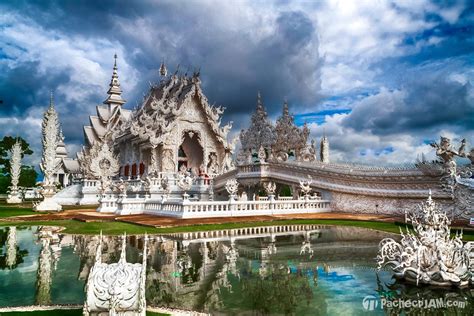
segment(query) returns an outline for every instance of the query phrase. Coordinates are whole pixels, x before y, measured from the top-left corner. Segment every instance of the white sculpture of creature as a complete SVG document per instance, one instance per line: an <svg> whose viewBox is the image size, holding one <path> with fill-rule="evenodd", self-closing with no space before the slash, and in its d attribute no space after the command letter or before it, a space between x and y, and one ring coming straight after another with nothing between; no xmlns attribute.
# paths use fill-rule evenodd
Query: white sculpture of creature
<svg viewBox="0 0 474 316"><path fill-rule="evenodd" d="M310 179L308 180L300 180L300 188L304 196L305 194L305 196L309 195L312 189L311 188L312 180Z"/></svg>
<svg viewBox="0 0 474 316"><path fill-rule="evenodd" d="M427 201L422 203L418 210L409 214L408 220L413 224L414 233L408 230L406 234L401 231L402 239L399 243L390 238L386 238L381 241L379 247L379 254L377 258L379 269L384 266L390 266L394 273L395 277L417 285L421 284L440 287L456 287L461 288L472 286L474 274L472 254L474 250L474 243L470 242L463 245L462 234L456 233L454 238L450 239L450 221L445 212L440 209L431 198L431 191Z"/></svg>
<svg viewBox="0 0 474 316"><path fill-rule="evenodd" d="M226 182L225 187L229 195L236 195L238 191L238 188L239 184L236 179L231 179Z"/></svg>
<svg viewBox="0 0 474 316"><path fill-rule="evenodd" d="M275 182L269 181L271 182L264 183L263 185L265 192L266 190L267 195L274 195L276 190L276 186Z"/></svg>
<svg viewBox="0 0 474 316"><path fill-rule="evenodd" d="M217 154L213 152L212 151L209 155L208 172L210 174L215 174L219 173L219 166L217 158Z"/></svg>

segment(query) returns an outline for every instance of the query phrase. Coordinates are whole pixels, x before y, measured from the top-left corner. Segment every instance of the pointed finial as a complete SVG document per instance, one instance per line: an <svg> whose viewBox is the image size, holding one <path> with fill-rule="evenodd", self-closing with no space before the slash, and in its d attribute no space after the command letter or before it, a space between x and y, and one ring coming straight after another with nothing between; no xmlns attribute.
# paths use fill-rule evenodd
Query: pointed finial
<svg viewBox="0 0 474 316"><path fill-rule="evenodd" d="M122 92L120 87L120 83L118 77L117 56L117 54L114 54L114 64L112 77L109 86L110 87L107 93L108 95L107 99L103 102L104 104L115 105L123 105L126 101L122 99L121 94Z"/></svg>
<svg viewBox="0 0 474 316"><path fill-rule="evenodd" d="M259 108L263 108L263 104L261 95L260 91L258 91L257 96L257 109Z"/></svg>
<svg viewBox="0 0 474 316"><path fill-rule="evenodd" d="M50 102L49 106L50 108L54 108L54 99L53 90L51 90L50 93Z"/></svg>
<svg viewBox="0 0 474 316"><path fill-rule="evenodd" d="M286 98L284 99L283 110L283 114L289 114L289 108L288 103Z"/></svg>
<svg viewBox="0 0 474 316"><path fill-rule="evenodd" d="M428 201L429 203L432 202L432 192L430 188L429 190L429 194Z"/></svg>

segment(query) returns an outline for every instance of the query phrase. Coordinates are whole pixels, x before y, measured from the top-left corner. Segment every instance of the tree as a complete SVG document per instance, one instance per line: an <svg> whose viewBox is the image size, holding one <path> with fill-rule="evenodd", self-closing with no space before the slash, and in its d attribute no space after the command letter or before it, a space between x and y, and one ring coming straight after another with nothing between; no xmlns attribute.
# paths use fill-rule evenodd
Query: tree
<svg viewBox="0 0 474 316"><path fill-rule="evenodd" d="M30 155L34 152L29 148L29 144L21 137L17 137L5 136L0 142L0 173L5 174L10 172L10 151L15 143L16 143L17 139L21 142L22 152L22 158L26 155Z"/></svg>
<svg viewBox="0 0 474 316"><path fill-rule="evenodd" d="M19 186L22 187L31 187L35 186L37 177L38 175L35 169L31 166L22 166L19 181Z"/></svg>

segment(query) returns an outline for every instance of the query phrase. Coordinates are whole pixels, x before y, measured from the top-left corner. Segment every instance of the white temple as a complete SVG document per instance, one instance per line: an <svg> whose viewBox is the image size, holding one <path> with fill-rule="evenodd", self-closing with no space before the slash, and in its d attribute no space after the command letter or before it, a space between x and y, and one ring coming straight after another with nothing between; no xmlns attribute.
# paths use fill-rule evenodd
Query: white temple
<svg viewBox="0 0 474 316"><path fill-rule="evenodd" d="M299 127L295 123L287 102L283 104L282 114L273 124L268 117L260 93L257 97L257 104L248 129L241 131L239 137L241 145L238 152L234 153L237 138L231 141L227 139L232 124L221 125L224 107L210 105L202 89L199 73L194 73L190 76L176 72L169 75L164 63L160 67L160 83L152 85L140 105L133 110L125 109L119 79L116 61L104 104L96 105L96 115L90 116L88 125L84 127L85 144L75 160L62 160L67 170L74 170L75 184L56 194L54 200L61 204L100 204L98 211L115 213L121 215L143 213L184 218L195 217L264 215L331 211L401 214L402 209L416 207L429 189L441 207L454 210L454 216L469 217L474 208L470 195L474 187L465 185L474 164L457 169L456 177L449 176L452 160L441 167L436 163L421 163L406 167L375 167L330 162L329 139L324 134L320 141L319 156L315 140L309 141L310 131L306 125ZM61 144L63 137L58 137L57 155L64 155ZM310 194L305 192L300 183L309 183ZM463 151L457 156L470 157L469 153Z"/></svg>

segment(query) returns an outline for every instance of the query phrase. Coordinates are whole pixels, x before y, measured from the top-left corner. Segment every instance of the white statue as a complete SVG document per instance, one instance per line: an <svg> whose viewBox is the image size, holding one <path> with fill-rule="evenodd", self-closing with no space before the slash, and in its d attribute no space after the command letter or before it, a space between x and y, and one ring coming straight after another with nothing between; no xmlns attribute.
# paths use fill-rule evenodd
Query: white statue
<svg viewBox="0 0 474 316"><path fill-rule="evenodd" d="M260 146L259 150L258 151L258 158L260 162L260 163L264 163L266 159L266 154L265 150L263 146Z"/></svg>
<svg viewBox="0 0 474 316"><path fill-rule="evenodd" d="M312 189L311 188L312 180L310 179L308 180L300 180L300 188L304 196L308 196L310 193Z"/></svg>
<svg viewBox="0 0 474 316"><path fill-rule="evenodd" d="M112 149L106 142L96 141L90 150L90 163L89 167L90 173L93 177L101 181L101 192L103 193L110 188L112 183L111 178L117 175L119 171L120 167L118 159L114 154Z"/></svg>
<svg viewBox="0 0 474 316"><path fill-rule="evenodd" d="M218 174L219 172L219 166L217 156L217 154L213 152L212 151L209 155L209 162L207 167L209 175L210 174Z"/></svg>
<svg viewBox="0 0 474 316"><path fill-rule="evenodd" d="M59 211L63 209L60 205L52 199L52 198L56 190L54 174L56 173L58 167L56 159L56 150L59 138L59 128L58 115L54 108L53 96L51 95L50 104L48 110L45 112L42 125L42 133L43 137L42 142L43 150L43 154L40 166L44 175L41 193L45 199L40 203L33 208L37 211Z"/></svg>
<svg viewBox="0 0 474 316"><path fill-rule="evenodd" d="M271 182L264 183L263 185L265 192L266 190L267 195L274 195L276 190L276 186L275 182L269 181Z"/></svg>
<svg viewBox="0 0 474 316"><path fill-rule="evenodd" d="M178 177L177 184L180 189L184 191L184 195L187 196L186 191L189 191L191 188L193 183L193 179L191 176L184 174L178 174Z"/></svg>
<svg viewBox="0 0 474 316"><path fill-rule="evenodd" d="M22 203L22 198L18 186L21 170L21 160L22 152L21 143L18 139L13 146L11 150L10 169L11 182L10 191L7 199L7 203Z"/></svg>
<svg viewBox="0 0 474 316"><path fill-rule="evenodd" d="M226 182L225 187L229 195L234 196L237 194L238 190L239 183L238 183L236 179L231 179Z"/></svg>
<svg viewBox="0 0 474 316"><path fill-rule="evenodd" d="M111 264L103 263L101 259L102 253L102 234L101 234L96 253L96 261L89 274L86 286L86 298L83 310L84 315L98 315L105 312L114 315L146 316L145 286L146 278L147 244L147 236L144 237L144 246L142 263L137 263L133 264L126 261L126 235L123 236L121 255L119 261Z"/></svg>
<svg viewBox="0 0 474 316"><path fill-rule="evenodd" d="M445 213L432 200L430 192L427 202L422 203L418 210L408 215L408 220L413 224L414 234L408 230L406 234L401 233L402 237L400 244L389 237L381 241L379 247L379 253L377 257L379 268L387 265L391 267L394 273L395 277L417 285L421 284L442 287L456 287L461 288L473 285L474 275L472 253L474 249L474 242L463 244L462 233L456 233L454 238L450 238L450 221Z"/></svg>

